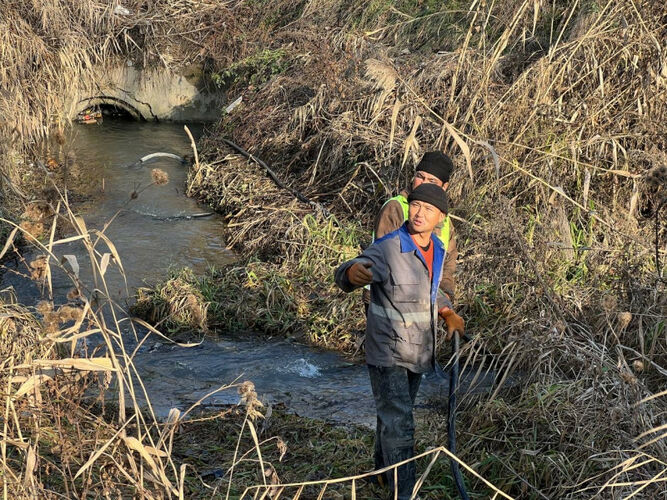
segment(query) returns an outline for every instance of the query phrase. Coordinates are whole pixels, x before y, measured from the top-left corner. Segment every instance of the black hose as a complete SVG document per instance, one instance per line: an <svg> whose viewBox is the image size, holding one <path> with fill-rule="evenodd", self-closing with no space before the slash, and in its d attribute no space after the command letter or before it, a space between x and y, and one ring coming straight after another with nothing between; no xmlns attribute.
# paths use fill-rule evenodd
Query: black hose
<svg viewBox="0 0 667 500"><path fill-rule="evenodd" d="M456 392L458 387L459 377L459 355L460 333L455 331L452 338L453 359L449 372L449 379L434 357L434 370L437 377L444 381L448 382L449 391L448 406L448 449L454 454L456 454L456 431L455 427L456 415ZM456 460L450 459L450 469L454 478L459 495L464 500L470 500L466 491L464 482ZM463 335L464 339L468 339L467 335Z"/></svg>
<svg viewBox="0 0 667 500"><path fill-rule="evenodd" d="M452 454L456 454L456 432L455 428L456 416L456 394L459 378L459 345L460 341L458 332L454 332L453 339L453 353L454 359L449 374L449 388L448 411L448 448ZM460 497L464 500L470 500L466 491L464 481L460 471L457 460L451 459L450 466Z"/></svg>
<svg viewBox="0 0 667 500"><path fill-rule="evenodd" d="M299 191L287 185L279 179L273 170L262 160L258 158L230 140L222 138L222 141L245 157L255 162L262 167L277 186L288 191L300 201L308 204L312 207L320 210L325 217L329 217L330 213L325 207L320 204L309 199Z"/></svg>

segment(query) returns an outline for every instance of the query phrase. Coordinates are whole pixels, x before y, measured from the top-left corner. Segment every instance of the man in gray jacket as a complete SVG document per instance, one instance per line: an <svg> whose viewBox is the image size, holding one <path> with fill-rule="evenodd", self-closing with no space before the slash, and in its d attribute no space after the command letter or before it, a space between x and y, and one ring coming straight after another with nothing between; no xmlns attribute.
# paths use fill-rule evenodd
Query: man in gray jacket
<svg viewBox="0 0 667 500"><path fill-rule="evenodd" d="M443 222L447 213L447 195L441 188L432 184L422 184L412 191L408 197L409 211L407 222L398 229L378 239L358 257L342 264L336 271L335 281L343 291L350 292L367 284L371 284L371 296L367 319L365 351L377 413L375 456L375 468L380 468L414 457L414 430L413 407L423 373L432 370L435 360L434 346L439 314L446 318L448 332L463 331L463 320L448 307L449 301L437 292L446 255L442 241L433 234L434 228ZM415 482L415 464L411 462L398 468L398 500L410 499ZM389 484L393 487L393 474L386 474Z"/></svg>

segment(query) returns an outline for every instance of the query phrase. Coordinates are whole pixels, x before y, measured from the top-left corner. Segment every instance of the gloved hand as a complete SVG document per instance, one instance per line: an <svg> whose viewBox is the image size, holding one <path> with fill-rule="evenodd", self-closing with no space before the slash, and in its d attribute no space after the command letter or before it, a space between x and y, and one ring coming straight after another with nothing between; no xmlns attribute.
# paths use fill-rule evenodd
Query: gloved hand
<svg viewBox="0 0 667 500"><path fill-rule="evenodd" d="M351 266L347 270L346 274L348 279L352 285L357 286L364 286L371 283L373 275L371 270L372 264L371 262L365 262L363 263L357 262Z"/></svg>
<svg viewBox="0 0 667 500"><path fill-rule="evenodd" d="M450 308L445 306L439 310L439 314L441 318L445 321L447 329L447 333L446 340L451 340L455 331L458 331L461 336L464 334L465 328L464 320L458 315Z"/></svg>

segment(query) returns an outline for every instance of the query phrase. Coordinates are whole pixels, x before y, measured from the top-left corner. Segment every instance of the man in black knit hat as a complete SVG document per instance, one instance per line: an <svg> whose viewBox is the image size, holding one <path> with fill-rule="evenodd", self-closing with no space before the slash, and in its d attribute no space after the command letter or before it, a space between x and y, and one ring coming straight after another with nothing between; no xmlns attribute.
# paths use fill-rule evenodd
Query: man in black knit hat
<svg viewBox="0 0 667 500"><path fill-rule="evenodd" d="M396 196L388 200L382 207L375 221L373 236L375 240L399 228L407 219L408 198L411 191L424 183L436 185L446 191L449 185L449 181L453 168L453 162L448 156L439 151L432 151L424 154L416 169L410 186L402 191ZM441 225L435 229L435 233L443 243L446 250L446 256L440 288L449 302L449 307L453 309L453 304L455 289L455 280L454 276L457 255L456 240L450 218L448 215Z"/></svg>
<svg viewBox="0 0 667 500"><path fill-rule="evenodd" d="M370 301L367 317L365 352L377 413L375 456L376 469L401 462L414 456L414 430L413 407L423 374L433 370L435 361L435 345L438 316L446 318L448 330L463 332L463 320L459 317L447 319L445 314L454 312L446 305L450 302L438 291L446 254L444 245L433 230L442 224L447 215L447 196L441 186L423 182L408 195L408 220L397 229L377 239L358 257L342 264L335 272L336 283L343 291L350 292L362 286L370 285ZM399 500L411 499L415 482L415 461L397 468L397 481L394 486L394 473L378 476L378 480L386 480L396 492Z"/></svg>
<svg viewBox="0 0 667 500"><path fill-rule="evenodd" d="M439 151L432 151L424 154L416 169L411 185L389 200L383 205L374 223L373 240L377 239L401 227L408 217L408 198L412 190L423 184L432 184L441 188L446 192L449 185L449 181L453 168L453 162L448 156ZM456 260L458 255L454 228L448 215L443 222L435 228L435 233L442 242L446 250L446 254L440 286L440 290L446 299L448 307L453 310L453 304L456 285L454 274L456 267ZM364 290L364 303L368 304L369 297L368 290Z"/></svg>

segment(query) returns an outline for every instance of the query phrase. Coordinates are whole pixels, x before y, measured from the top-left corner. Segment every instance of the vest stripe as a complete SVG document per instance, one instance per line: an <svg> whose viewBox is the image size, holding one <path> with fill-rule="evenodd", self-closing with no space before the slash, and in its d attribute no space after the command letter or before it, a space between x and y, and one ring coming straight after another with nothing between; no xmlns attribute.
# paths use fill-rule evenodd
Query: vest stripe
<svg viewBox="0 0 667 500"><path fill-rule="evenodd" d="M402 321L407 325L414 323L425 323L430 324L431 320L431 312L429 311L406 313L402 313L392 308L385 308L378 304L371 302L369 306L369 313L385 318L391 321Z"/></svg>

